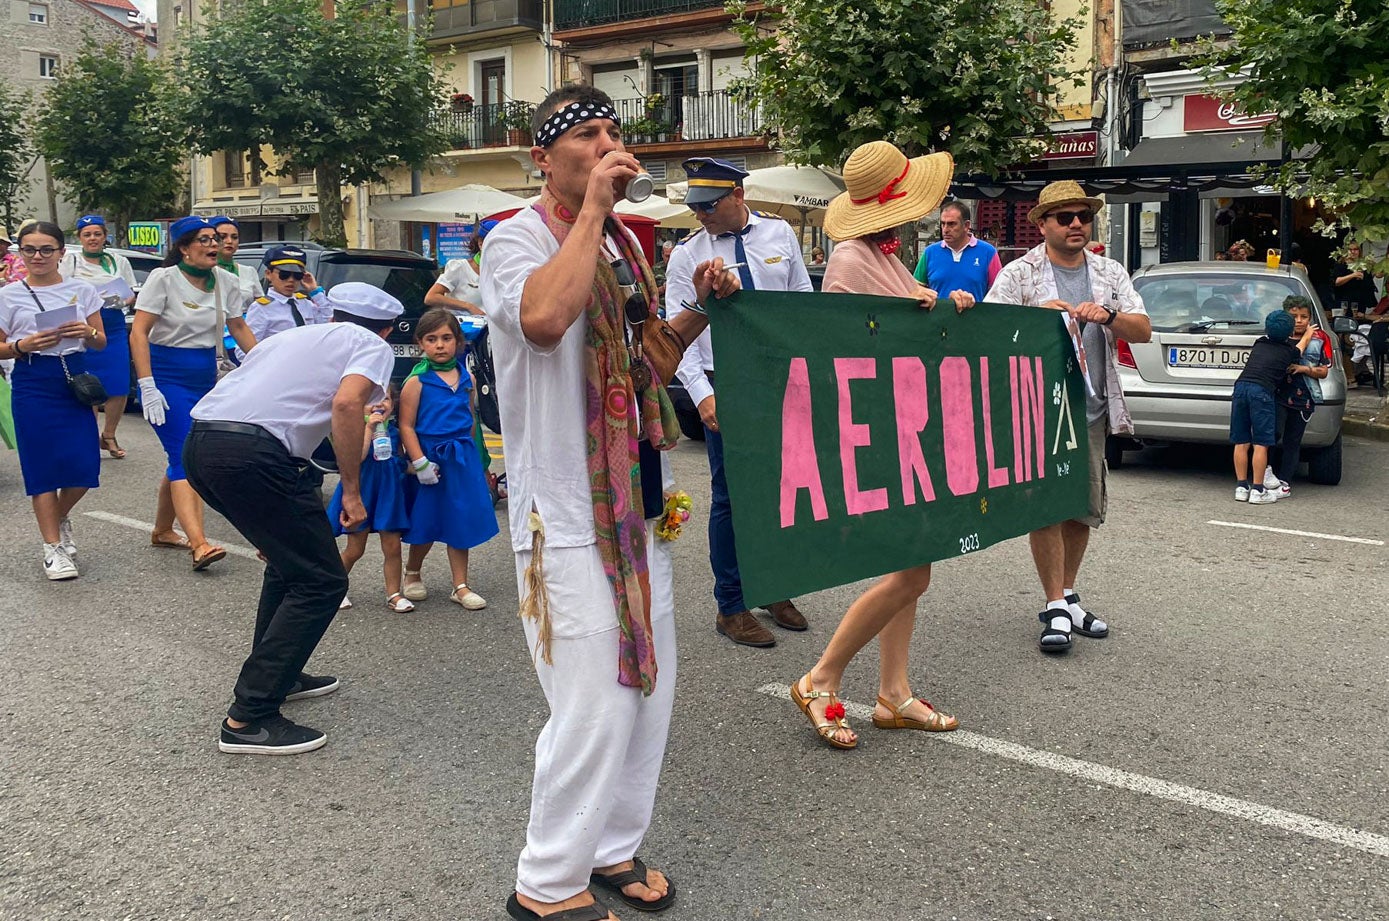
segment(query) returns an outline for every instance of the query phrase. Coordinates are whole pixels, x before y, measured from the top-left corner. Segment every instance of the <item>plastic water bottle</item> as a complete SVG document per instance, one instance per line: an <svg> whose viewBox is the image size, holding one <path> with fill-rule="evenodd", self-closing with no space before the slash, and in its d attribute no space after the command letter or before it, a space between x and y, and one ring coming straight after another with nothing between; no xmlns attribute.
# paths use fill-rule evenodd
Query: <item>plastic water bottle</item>
<svg viewBox="0 0 1389 921"><path fill-rule="evenodd" d="M374 459L378 461L388 461L393 454L393 450L386 423L382 422L376 425L374 438L372 443Z"/></svg>

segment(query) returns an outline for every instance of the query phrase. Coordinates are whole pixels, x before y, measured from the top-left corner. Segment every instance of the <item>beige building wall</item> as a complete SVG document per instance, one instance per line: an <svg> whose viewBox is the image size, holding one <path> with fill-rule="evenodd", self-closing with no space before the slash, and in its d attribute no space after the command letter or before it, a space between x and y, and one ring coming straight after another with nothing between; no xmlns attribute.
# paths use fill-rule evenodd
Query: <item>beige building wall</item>
<svg viewBox="0 0 1389 921"><path fill-rule="evenodd" d="M1055 0L1050 4L1057 21L1079 16L1082 25L1077 29L1074 44L1067 55L1065 62L1068 69L1080 71L1085 78L1081 86L1075 86L1070 80L1063 83L1058 105L1062 121L1079 121L1091 119L1092 110L1092 89L1090 77L1096 67L1097 55L1096 11L1102 0Z"/></svg>

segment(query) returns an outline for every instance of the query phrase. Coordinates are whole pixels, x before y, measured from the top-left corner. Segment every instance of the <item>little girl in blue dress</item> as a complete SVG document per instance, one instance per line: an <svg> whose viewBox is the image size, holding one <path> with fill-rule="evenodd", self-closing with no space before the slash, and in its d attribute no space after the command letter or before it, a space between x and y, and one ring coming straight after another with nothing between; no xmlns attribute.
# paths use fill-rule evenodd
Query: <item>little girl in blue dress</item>
<svg viewBox="0 0 1389 921"><path fill-rule="evenodd" d="M414 604L401 594L402 570L402 535L410 527L409 500L414 488L400 444L400 436L395 420L391 418L392 402L390 396L369 408L359 479L361 498L367 514L367 520L356 530L346 533L339 522L342 509L342 484L335 490L327 510L335 535L347 534L347 544L340 556L348 573L365 553L369 532L379 533L383 556L388 608L397 613L407 613L414 610ZM372 446L379 427L386 424L391 446L390 457L377 460ZM352 602L345 596L339 609L352 608Z"/></svg>
<svg viewBox="0 0 1389 921"><path fill-rule="evenodd" d="M399 415L401 440L418 483L404 540L414 547L440 541L446 543L454 589L449 599L472 611L486 607L486 600L468 587L468 548L479 545L497 534L499 529L477 447L473 439L472 381L456 355L464 342L459 324L451 312L437 307L423 314L417 324L415 340L426 355L402 386Z"/></svg>

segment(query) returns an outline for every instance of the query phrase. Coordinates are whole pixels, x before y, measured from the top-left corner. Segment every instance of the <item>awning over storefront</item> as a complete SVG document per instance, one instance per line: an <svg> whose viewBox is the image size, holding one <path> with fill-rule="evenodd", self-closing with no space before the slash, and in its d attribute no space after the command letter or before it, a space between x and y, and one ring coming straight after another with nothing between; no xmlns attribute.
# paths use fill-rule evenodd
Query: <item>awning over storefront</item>
<svg viewBox="0 0 1389 921"><path fill-rule="evenodd" d="M231 201L201 200L195 204L192 214L206 217L224 215L242 220L261 220L279 223L289 220L301 220L319 213L317 198L284 198L274 197L259 201Z"/></svg>
<svg viewBox="0 0 1389 921"><path fill-rule="evenodd" d="M1047 183L1068 178L1079 182L1089 194L1106 196L1109 202L1163 201L1174 188L1195 190L1203 197L1221 197L1240 190L1252 190L1268 181L1252 173L1260 165L1277 165L1280 161L1278 150L1263 145L1260 134L1198 134L1166 138L1148 138L1141 141L1119 165L1023 169L1006 177L956 176L951 192L961 197L996 198L1025 201L1035 199Z"/></svg>

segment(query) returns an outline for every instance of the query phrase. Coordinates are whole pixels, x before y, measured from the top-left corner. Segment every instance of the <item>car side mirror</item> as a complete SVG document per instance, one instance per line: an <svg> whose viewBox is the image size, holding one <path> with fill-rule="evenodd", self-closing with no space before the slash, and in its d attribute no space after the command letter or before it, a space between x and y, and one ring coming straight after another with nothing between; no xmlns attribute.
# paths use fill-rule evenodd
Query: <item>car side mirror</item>
<svg viewBox="0 0 1389 921"><path fill-rule="evenodd" d="M1337 317L1333 319L1332 328L1333 332L1340 334L1346 334L1356 332L1358 328L1357 322L1351 317Z"/></svg>

